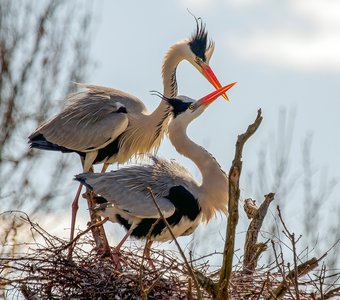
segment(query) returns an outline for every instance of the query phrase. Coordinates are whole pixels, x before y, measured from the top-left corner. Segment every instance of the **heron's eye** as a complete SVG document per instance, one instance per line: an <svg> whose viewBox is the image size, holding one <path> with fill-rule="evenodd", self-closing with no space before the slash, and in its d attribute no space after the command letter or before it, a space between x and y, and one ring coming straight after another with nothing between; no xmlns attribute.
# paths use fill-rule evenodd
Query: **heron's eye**
<svg viewBox="0 0 340 300"><path fill-rule="evenodd" d="M198 65L201 61L201 60L197 55L195 58L195 61Z"/></svg>
<svg viewBox="0 0 340 300"><path fill-rule="evenodd" d="M190 109L188 110L193 110L195 106L192 104L188 107Z"/></svg>

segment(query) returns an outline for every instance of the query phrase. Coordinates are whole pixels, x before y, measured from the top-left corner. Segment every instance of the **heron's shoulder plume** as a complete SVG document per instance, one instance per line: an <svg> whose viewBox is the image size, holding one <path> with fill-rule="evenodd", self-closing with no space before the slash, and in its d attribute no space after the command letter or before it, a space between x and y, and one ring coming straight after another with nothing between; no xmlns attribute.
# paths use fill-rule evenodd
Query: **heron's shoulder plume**
<svg viewBox="0 0 340 300"><path fill-rule="evenodd" d="M64 111L73 107L77 107L82 104L86 104L90 102L95 99L95 100L106 99L104 100L109 100L110 98L110 94L109 96L108 91L112 91L112 89L104 87L102 87L91 85L77 83L73 83L78 87L86 90L80 91L69 94L65 99L64 104Z"/></svg>
<svg viewBox="0 0 340 300"><path fill-rule="evenodd" d="M75 82L74 84L79 88L83 88L84 89L88 91L86 92L93 93L101 93L110 94L117 91L117 90L114 89L109 87L94 85L90 84L78 83Z"/></svg>
<svg viewBox="0 0 340 300"><path fill-rule="evenodd" d="M202 20L201 18L196 18L195 16L196 26L196 30L193 34L189 40L189 45L193 53L204 61L206 61L205 52L214 44L211 40L208 45L208 34L206 30L205 25Z"/></svg>

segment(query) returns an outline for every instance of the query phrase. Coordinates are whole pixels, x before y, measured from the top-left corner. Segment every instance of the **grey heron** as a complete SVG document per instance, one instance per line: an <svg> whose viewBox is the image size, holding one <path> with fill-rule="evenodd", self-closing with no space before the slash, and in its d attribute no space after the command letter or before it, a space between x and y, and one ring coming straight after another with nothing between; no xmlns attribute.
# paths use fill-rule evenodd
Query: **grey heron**
<svg viewBox="0 0 340 300"><path fill-rule="evenodd" d="M75 176L75 180L80 182L96 194L99 204L95 208L100 216L108 217L110 221L121 224L128 231L121 242L116 246L114 254L118 255L120 248L128 237L145 238L150 232L150 241L164 241L171 240L171 236L163 220L159 220L160 216L158 211L151 198L147 188L150 187L161 210L170 225L175 236L189 235L194 231L200 222L208 222L218 210L227 214L228 192L228 177L213 156L202 147L193 142L186 134L187 126L196 118L220 95L232 87L236 83L232 83L196 101L184 96L179 96L175 98L162 97L170 107L173 118L170 122L168 130L169 137L171 142L178 152L190 159L196 164L202 174L202 183L198 184L189 172L182 166L174 161L170 161L152 156L153 164L131 166L107 173L84 173ZM158 223L152 228L154 222Z"/></svg>
<svg viewBox="0 0 340 300"><path fill-rule="evenodd" d="M104 163L102 173L106 170L107 166L112 163L126 163L131 157L156 151L160 144L168 125L170 113L166 102L162 101L154 112L149 113L142 101L135 97L119 90L93 85L79 85L87 90L69 95L64 110L37 128L29 137L30 147L39 149L60 151L65 153L74 152L80 155L83 166L83 172L88 172L93 164ZM195 33L190 37L171 46L165 56L162 67L162 74L164 90L163 95L168 98L177 96L176 68L182 60L186 60L190 63L216 88L222 87L209 66L209 62L214 50L214 42L208 42L207 32L203 23L196 20L197 27ZM70 240L73 240L78 201L82 186L80 184L72 204L72 214Z"/></svg>

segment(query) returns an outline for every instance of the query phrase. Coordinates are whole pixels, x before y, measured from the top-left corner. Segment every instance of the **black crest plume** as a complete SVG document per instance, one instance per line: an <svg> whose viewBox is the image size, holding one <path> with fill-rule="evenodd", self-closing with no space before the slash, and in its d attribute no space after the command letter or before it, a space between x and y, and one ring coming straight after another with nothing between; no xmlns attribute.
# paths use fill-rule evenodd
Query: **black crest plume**
<svg viewBox="0 0 340 300"><path fill-rule="evenodd" d="M152 95L157 96L162 99L165 100L170 100L170 98L165 97L163 94L155 90L151 90L150 93Z"/></svg>
<svg viewBox="0 0 340 300"><path fill-rule="evenodd" d="M205 53L207 49L211 47L212 46L212 42L210 41L208 46L208 34L205 28L205 25L200 17L198 19L194 16L196 23L196 30L190 39L189 44L190 47L193 53L204 61L206 61Z"/></svg>
<svg viewBox="0 0 340 300"><path fill-rule="evenodd" d="M182 100L175 98L170 98L166 97L161 93L157 91L153 90L149 92L153 95L157 96L165 101L172 107L172 111L173 115L175 118L180 114L187 110L187 108L193 103L191 102L183 102Z"/></svg>

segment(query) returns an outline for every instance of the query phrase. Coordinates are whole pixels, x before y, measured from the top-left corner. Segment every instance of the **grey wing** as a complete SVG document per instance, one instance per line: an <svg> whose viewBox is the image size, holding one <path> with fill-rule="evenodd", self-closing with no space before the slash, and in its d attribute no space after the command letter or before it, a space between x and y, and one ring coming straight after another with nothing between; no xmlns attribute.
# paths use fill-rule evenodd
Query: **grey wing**
<svg viewBox="0 0 340 300"><path fill-rule="evenodd" d="M146 112L147 110L144 104L141 100L134 96L123 91L107 87L77 83L77 86L83 88L88 89L84 92L72 94L66 99L65 106L72 105L73 101L77 101L77 94L87 94L89 97L94 96L98 96L103 97L110 98L111 101L118 102L124 105L129 112L134 113L139 113Z"/></svg>
<svg viewBox="0 0 340 300"><path fill-rule="evenodd" d="M134 216L144 218L156 218L160 217L156 207L146 187L150 187L161 210L165 217L171 216L174 212L175 208L171 201L166 197L169 193L170 188L174 186L182 185L191 190L197 186L187 171L182 167L187 173L183 174L181 169L174 168L174 163L163 160L155 160L153 165L134 166L107 173L100 174L86 173L78 175L75 178L89 187L96 193L100 195L119 208L129 213Z"/></svg>
<svg viewBox="0 0 340 300"><path fill-rule="evenodd" d="M172 187L181 185L193 193L197 193L198 184L197 183L188 170L174 160L168 160L158 157L150 155L150 159L152 160L152 164L148 168L148 173L144 175L141 179L142 180L151 187L154 193L164 195L164 192L168 193L168 192ZM139 166L135 167L139 169Z"/></svg>
<svg viewBox="0 0 340 300"><path fill-rule="evenodd" d="M92 151L104 147L118 137L128 127L128 113L140 113L144 111L145 107L143 103L135 97L120 91L104 87L90 86L83 86L88 88L89 90L72 94L68 98L63 111L59 114L38 128L36 131L44 135L45 139L54 144L70 149L83 152Z"/></svg>

